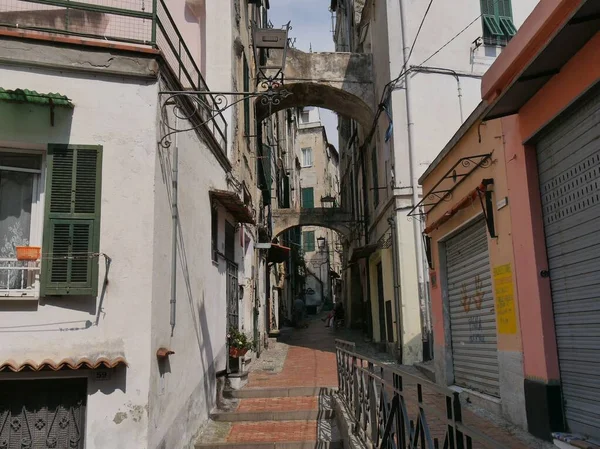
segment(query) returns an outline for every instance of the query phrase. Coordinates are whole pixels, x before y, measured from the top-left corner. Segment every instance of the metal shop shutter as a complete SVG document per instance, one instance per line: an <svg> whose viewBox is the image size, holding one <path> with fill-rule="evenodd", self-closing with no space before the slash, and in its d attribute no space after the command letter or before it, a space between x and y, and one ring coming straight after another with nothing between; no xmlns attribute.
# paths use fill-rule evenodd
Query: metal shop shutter
<svg viewBox="0 0 600 449"><path fill-rule="evenodd" d="M570 431L600 438L600 211L600 86L590 91L586 96L549 125L549 129L537 143L537 154L544 225L552 294L561 377L566 418Z"/></svg>
<svg viewBox="0 0 600 449"><path fill-rule="evenodd" d="M482 218L446 242L446 262L448 297L450 308L450 324L455 382L458 385L499 397L499 369L498 365L496 321L490 271L486 223Z"/></svg>

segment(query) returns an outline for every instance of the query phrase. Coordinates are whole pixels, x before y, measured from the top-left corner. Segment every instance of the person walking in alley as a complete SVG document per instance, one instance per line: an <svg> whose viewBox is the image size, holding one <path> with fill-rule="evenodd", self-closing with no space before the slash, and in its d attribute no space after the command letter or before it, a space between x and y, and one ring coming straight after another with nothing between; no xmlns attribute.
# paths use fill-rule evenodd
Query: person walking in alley
<svg viewBox="0 0 600 449"><path fill-rule="evenodd" d="M306 327L308 326L304 323L305 307L304 301L299 295L294 302L294 310L293 314L294 318L294 326L297 328Z"/></svg>

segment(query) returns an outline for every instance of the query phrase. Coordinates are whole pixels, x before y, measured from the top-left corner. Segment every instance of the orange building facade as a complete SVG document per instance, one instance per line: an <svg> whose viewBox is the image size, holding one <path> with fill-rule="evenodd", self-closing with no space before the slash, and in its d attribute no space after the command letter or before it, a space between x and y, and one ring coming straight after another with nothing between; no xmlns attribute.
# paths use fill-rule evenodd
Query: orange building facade
<svg viewBox="0 0 600 449"><path fill-rule="evenodd" d="M600 238L597 231L600 224L600 3L594 0L542 0L482 80L482 103L420 179L425 195L420 207L426 222L425 238L430 254L436 373L438 383L460 387L464 396L498 412L538 437L550 439L552 432L567 431L600 441L600 313Z"/></svg>

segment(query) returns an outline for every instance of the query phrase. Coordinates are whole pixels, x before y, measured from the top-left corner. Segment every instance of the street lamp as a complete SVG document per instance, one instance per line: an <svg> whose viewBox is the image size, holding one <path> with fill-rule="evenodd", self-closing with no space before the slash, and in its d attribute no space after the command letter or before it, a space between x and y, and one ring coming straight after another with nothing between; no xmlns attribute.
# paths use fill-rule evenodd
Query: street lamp
<svg viewBox="0 0 600 449"><path fill-rule="evenodd" d="M325 238L321 236L322 237L317 238L317 242L319 250L321 253L324 249L325 245Z"/></svg>

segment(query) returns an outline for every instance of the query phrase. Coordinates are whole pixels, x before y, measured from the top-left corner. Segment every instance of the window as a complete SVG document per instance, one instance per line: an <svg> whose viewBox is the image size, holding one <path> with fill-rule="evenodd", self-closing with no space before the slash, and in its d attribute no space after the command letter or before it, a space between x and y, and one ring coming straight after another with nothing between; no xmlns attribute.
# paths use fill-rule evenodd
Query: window
<svg viewBox="0 0 600 449"><path fill-rule="evenodd" d="M215 205L211 205L211 228L212 260L217 263L218 257L218 211Z"/></svg>
<svg viewBox="0 0 600 449"><path fill-rule="evenodd" d="M96 296L98 288L98 262L100 225L102 146L48 145L48 173L46 185L46 196L44 233L42 253L52 256L43 261L41 280L41 295L77 295Z"/></svg>
<svg viewBox="0 0 600 449"><path fill-rule="evenodd" d="M301 192L302 194L302 208L314 208L314 188L310 187L311 188L302 188Z"/></svg>
<svg viewBox="0 0 600 449"><path fill-rule="evenodd" d="M517 30L513 22L512 15L512 9L510 0L481 0L481 4L483 27L484 44L489 45L495 45L502 46L506 45L511 38L516 34Z"/></svg>
<svg viewBox="0 0 600 449"><path fill-rule="evenodd" d="M41 235L35 232L38 228L37 224L42 217L42 209L39 201L41 190L42 156L38 154L16 151L0 151L0 295L20 297L38 296L39 264L32 262L20 261L16 260L16 246L40 246Z"/></svg>
<svg viewBox="0 0 600 449"><path fill-rule="evenodd" d="M306 253L315 251L315 232L313 231L307 231L302 233L303 250Z"/></svg>
<svg viewBox="0 0 600 449"><path fill-rule="evenodd" d="M312 148L302 148L302 167L312 167L313 163L312 154Z"/></svg>
<svg viewBox="0 0 600 449"><path fill-rule="evenodd" d="M372 154L372 158L371 162L372 168L373 193L374 205L375 209L379 203L379 187L378 172L377 149L373 147Z"/></svg>
<svg viewBox="0 0 600 449"><path fill-rule="evenodd" d="M301 122L302 124L309 123L310 118L309 113L309 111L304 111L304 109L301 113Z"/></svg>
<svg viewBox="0 0 600 449"><path fill-rule="evenodd" d="M243 101L244 115L244 129L246 137L251 136L251 126L250 119L251 121L250 106L250 99L246 97ZM250 92L250 72L247 60L244 53L243 60L243 86L244 92Z"/></svg>

